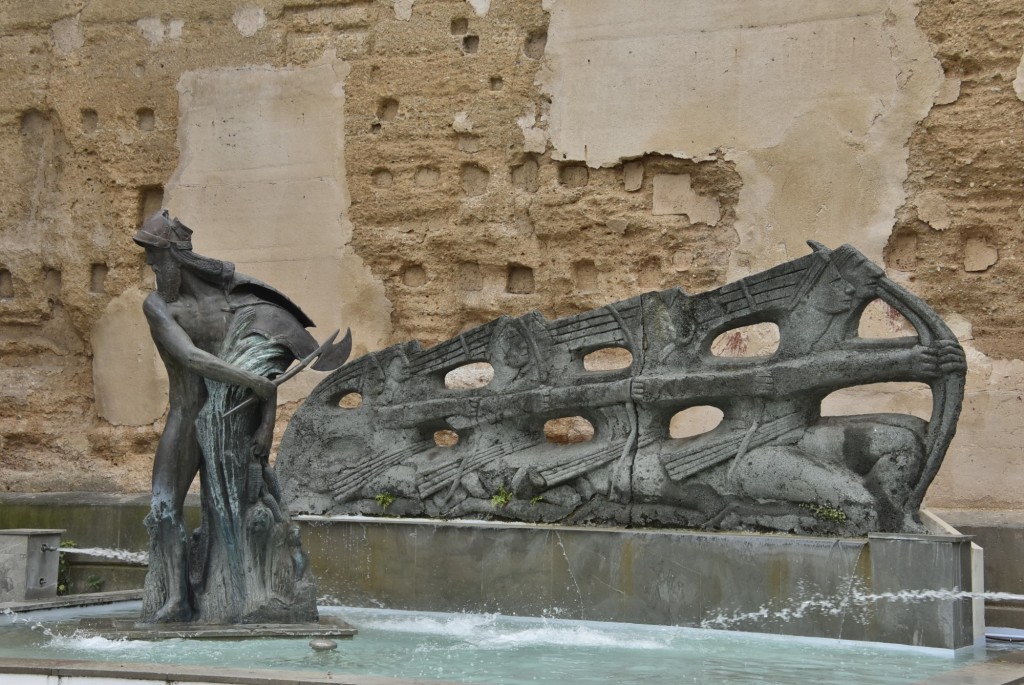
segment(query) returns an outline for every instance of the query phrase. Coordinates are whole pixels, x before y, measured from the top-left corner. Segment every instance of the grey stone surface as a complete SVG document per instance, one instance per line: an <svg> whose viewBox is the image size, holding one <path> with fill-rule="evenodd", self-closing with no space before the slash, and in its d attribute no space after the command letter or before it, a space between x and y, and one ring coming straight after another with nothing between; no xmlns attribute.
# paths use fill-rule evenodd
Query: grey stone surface
<svg viewBox="0 0 1024 685"><path fill-rule="evenodd" d="M159 664L132 664L90 661L0 658L0 684L15 683L19 685L47 685L57 681L69 685L93 685L98 682L122 680L149 683L157 682L176 683L216 683L237 685L456 685L452 682L433 679L412 679L299 671L221 668ZM6 674L15 674L17 680L3 680Z"/></svg>
<svg viewBox="0 0 1024 685"><path fill-rule="evenodd" d="M221 624L250 623L305 623L317 621L315 588L298 532L281 503L278 481L268 459L276 414L277 386L289 376L288 367L296 358L328 371L344 362L349 352L343 345L318 347L306 328L314 324L295 304L274 288L236 272L233 264L197 255L192 250L192 231L162 210L146 221L135 236L156 276L157 291L145 298L143 308L154 341L168 373L170 409L154 462L152 505L145 521L151 540L142 613L142 622ZM202 521L190 537L185 526L183 505L187 491L198 473L202 491Z"/></svg>
<svg viewBox="0 0 1024 685"><path fill-rule="evenodd" d="M70 608L93 606L138 600L142 598L142 590L123 590L59 596L47 599L18 602L0 602L0 614L9 611L13 613L22 613L49 609Z"/></svg>
<svg viewBox="0 0 1024 685"><path fill-rule="evenodd" d="M56 597L60 539L63 529L0 529L0 602L18 602Z"/></svg>
<svg viewBox="0 0 1024 685"><path fill-rule="evenodd" d="M650 293L570 317L549 321L536 312L517 318L503 317L424 351L416 342L397 345L353 361L324 379L294 416L282 442L277 464L287 505L295 512L438 517L485 517L527 521L768 530L827 535L861 535L871 531L923 531L916 513L953 437L963 395L965 357L952 332L930 308L847 244L833 251L812 242L813 253L708 292L690 296L679 289ZM900 414L821 417L821 402L835 390L886 381L921 382L931 385L933 408L930 422ZM714 340L756 324L775 324L780 334L777 350L765 356L723 356L711 350ZM916 337L866 340L857 335L861 313L875 299L886 303L915 325ZM669 425L679 411L696 406L715 406L725 418L711 431L685 438L672 438ZM578 416L593 425L593 438L574 444L553 444L546 439L546 422ZM494 378L483 388L446 387L447 373L480 361L493 366ZM629 350L633 363L622 369L592 371L583 363L586 355L609 347Z"/></svg>
<svg viewBox="0 0 1024 685"><path fill-rule="evenodd" d="M1024 521L1024 511L939 510L941 517L956 526L958 530L973 537L974 541L985 549L984 571L987 591L1024 597ZM1024 604L1018 599L1005 597L986 600L985 621L987 625L1003 627L1024 628Z"/></svg>
<svg viewBox="0 0 1024 685"><path fill-rule="evenodd" d="M898 537L842 538L655 530L633 530L494 522L463 522L357 517L301 517L306 541L317 570L321 593L345 605L426 611L475 612L694 627L962 649L974 646L971 600L958 592L972 586L969 539L958 535Z"/></svg>
<svg viewBox="0 0 1024 685"><path fill-rule="evenodd" d="M97 619L82 619L73 627L74 632L103 637L108 639L151 640L178 639L229 639L318 637L351 638L357 633L356 629L345 621L334 617L324 617L313 623L287 623L283 624L257 623L226 625L204 625L193 623L165 623L156 625L129 620Z"/></svg>

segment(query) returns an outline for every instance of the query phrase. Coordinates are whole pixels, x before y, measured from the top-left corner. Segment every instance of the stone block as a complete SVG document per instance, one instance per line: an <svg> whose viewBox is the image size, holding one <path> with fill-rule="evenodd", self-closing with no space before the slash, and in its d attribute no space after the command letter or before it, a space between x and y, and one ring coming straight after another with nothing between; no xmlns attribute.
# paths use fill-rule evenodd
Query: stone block
<svg viewBox="0 0 1024 685"><path fill-rule="evenodd" d="M9 602L51 598L56 596L60 540L63 530L55 529L0 529L0 602Z"/></svg>

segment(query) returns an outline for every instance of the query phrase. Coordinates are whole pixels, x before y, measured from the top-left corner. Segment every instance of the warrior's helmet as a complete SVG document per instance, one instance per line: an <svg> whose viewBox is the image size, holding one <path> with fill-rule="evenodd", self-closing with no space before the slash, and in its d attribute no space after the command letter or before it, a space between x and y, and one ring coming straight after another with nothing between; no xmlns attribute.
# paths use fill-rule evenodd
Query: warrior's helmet
<svg viewBox="0 0 1024 685"><path fill-rule="evenodd" d="M134 242L143 247L169 249L175 260L202 278L219 286L224 286L230 282L234 274L234 265L229 262L199 255L193 252L191 238L193 231L175 218L171 218L167 210L160 210L148 219L133 237Z"/></svg>
<svg viewBox="0 0 1024 685"><path fill-rule="evenodd" d="M181 250L192 250L191 240L192 230L180 222L177 218L171 219L166 209L159 211L147 220L133 237L134 242L143 247L168 248L175 247Z"/></svg>

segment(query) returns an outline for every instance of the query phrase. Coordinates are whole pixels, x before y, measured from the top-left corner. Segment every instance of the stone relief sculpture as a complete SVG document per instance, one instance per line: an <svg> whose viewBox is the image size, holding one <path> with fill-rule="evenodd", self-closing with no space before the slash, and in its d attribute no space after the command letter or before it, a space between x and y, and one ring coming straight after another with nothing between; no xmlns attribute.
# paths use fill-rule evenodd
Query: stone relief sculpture
<svg viewBox="0 0 1024 685"><path fill-rule="evenodd" d="M277 385L295 372L284 371L296 358L321 370L337 369L349 355L350 337L335 345L332 338L319 348L305 328L314 324L290 299L270 286L236 272L232 264L193 253L190 229L163 211L148 219L134 237L156 275L157 290L146 298L143 309L169 377L170 409L154 462L152 508L145 521L151 537L149 569L145 584L141 622L224 624L241 623L293 623L317 621L315 589L297 530L283 505L277 477L268 462L276 413ZM201 481L202 525L190 535L181 514L185 495L198 472Z"/></svg>
<svg viewBox="0 0 1024 685"><path fill-rule="evenodd" d="M482 516L532 521L773 530L817 534L859 535L871 531L920 531L917 511L953 436L962 399L966 366L961 346L937 314L848 244L833 250L812 242L812 254L694 297L677 288L651 293L551 322L537 313L501 318L426 350L412 341L352 361L326 378L296 413L282 443L278 461L285 501L292 511L457 517ZM887 381L922 382L930 385L934 407L929 421L901 414L822 417L821 401L838 389ZM726 357L713 354L711 344L723 332L767 321L778 325L779 347L768 357ZM917 329L917 337L864 340L857 335L862 312L876 298L902 314ZM724 417L712 431L686 438L671 438L669 422L679 411L702 404L718 408ZM544 437L547 420L580 415L594 427L593 439L575 444L553 444ZM461 390L445 387L447 372L472 362L489 362L495 375L485 387ZM587 371L583 360L590 352L611 347L629 351L633 363L619 370ZM457 433L457 444L434 440L438 430Z"/></svg>

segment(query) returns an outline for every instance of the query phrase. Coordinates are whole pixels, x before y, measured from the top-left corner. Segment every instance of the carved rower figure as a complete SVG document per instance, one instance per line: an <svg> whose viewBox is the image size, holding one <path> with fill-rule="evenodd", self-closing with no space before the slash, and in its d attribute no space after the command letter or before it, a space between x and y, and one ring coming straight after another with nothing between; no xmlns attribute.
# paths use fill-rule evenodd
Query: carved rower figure
<svg viewBox="0 0 1024 685"><path fill-rule="evenodd" d="M168 372L170 410L154 461L152 507L145 521L151 536L150 565L145 587L142 621L224 623L265 621L290 622L316 620L315 594L296 535L281 505L276 477L267 462L275 423L277 387L270 377L280 374L294 359L304 357L317 348L306 328L313 323L294 303L273 288L234 271L233 264L194 254L191 246L191 230L163 211L150 218L134 236L156 276L157 290L145 299L144 310L154 341ZM190 543L183 519L183 501L196 474L201 473L203 522ZM344 361L348 350L332 349L333 355L323 355L316 368L334 368ZM260 400L252 407L225 417L224 413L254 394Z"/></svg>
<svg viewBox="0 0 1024 685"><path fill-rule="evenodd" d="M850 516L852 524L862 530L916 530L915 509L907 506L924 468L926 422L910 415L886 414L821 418L820 403L830 393L841 388L888 381L932 382L943 374L964 373L964 353L955 340L936 340L925 346L916 338L865 341L854 334L864 305L878 297L883 272L848 245L831 252L814 243L818 262L806 275L790 308L779 319L781 342L772 359L721 362L703 354L708 363L732 365L729 369L710 367L706 372L662 375L634 380L634 395L643 403L682 402L720 406L725 416L720 427L705 437L688 442L684 450L664 452L662 458L669 480L686 485L691 477L729 460L726 487L747 498L728 504L716 497L710 513L719 510L705 525L718 526L728 514L773 515L786 512L774 502L837 506ZM662 493L690 506L700 499L684 489L677 495L667 484Z"/></svg>

